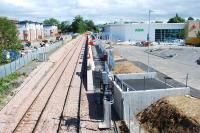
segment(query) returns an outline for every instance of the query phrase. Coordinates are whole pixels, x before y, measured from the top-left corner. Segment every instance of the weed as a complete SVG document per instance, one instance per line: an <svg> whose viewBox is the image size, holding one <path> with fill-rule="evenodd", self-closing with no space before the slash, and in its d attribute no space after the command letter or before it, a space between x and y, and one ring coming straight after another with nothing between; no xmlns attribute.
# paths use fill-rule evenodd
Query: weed
<svg viewBox="0 0 200 133"><path fill-rule="evenodd" d="M18 73L20 72L16 72L14 73L13 73L5 77L1 78L0 79L0 103L2 103L6 94L8 94L10 92L10 88L11 88L14 82L15 84L17 79L19 79L17 78L23 74Z"/></svg>

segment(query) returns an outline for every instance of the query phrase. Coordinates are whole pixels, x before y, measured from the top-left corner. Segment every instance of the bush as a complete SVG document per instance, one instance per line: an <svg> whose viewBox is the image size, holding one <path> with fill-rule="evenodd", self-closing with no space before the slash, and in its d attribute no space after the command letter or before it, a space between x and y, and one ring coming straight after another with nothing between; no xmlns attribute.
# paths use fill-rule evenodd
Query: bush
<svg viewBox="0 0 200 133"><path fill-rule="evenodd" d="M5 77L1 78L0 79L0 94L5 93L6 93L7 90L9 90L10 86L13 82L15 80L21 75L19 72L14 72L16 73L13 73Z"/></svg>

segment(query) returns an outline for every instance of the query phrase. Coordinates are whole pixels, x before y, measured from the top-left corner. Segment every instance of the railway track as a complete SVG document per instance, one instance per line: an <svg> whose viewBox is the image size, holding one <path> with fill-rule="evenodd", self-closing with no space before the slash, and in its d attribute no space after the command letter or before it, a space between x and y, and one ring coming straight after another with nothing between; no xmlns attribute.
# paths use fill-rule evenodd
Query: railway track
<svg viewBox="0 0 200 133"><path fill-rule="evenodd" d="M67 74L71 75L67 80L65 79L66 82L61 85L65 85L65 86L60 87L60 91L58 88L56 93L55 91L56 98L52 98L50 103L55 103L51 105L58 105L58 108L55 108L51 106L48 106L44 112L44 114L41 118L41 119L37 125L35 132L69 132L69 127L74 129L73 132L77 132L78 127L79 129L79 124L76 123L76 124L72 121L70 121L70 125L65 124L67 120L65 116L66 116L65 112L68 111L70 111L66 114L70 117L68 118L77 118L78 114L74 114L78 109L78 105L77 104L79 103L78 98L79 100L78 91L80 90L79 86L80 78L80 74L81 70L79 69L82 65L79 62L83 59L80 59L80 52L77 52L75 57L79 57L74 60L73 61L72 66L73 64L73 69L69 69L67 70ZM54 118L54 120L53 120L47 116L50 115ZM58 100L59 102L59 103L57 102Z"/></svg>
<svg viewBox="0 0 200 133"><path fill-rule="evenodd" d="M22 118L17 125L13 132L35 132L38 126L38 124L48 104L60 81L66 69L65 69L69 64L71 60L72 60L74 55L77 51L76 51L79 45L80 41L79 39L75 47L74 47L67 53L65 57L59 65L55 71L44 86L43 87L26 112Z"/></svg>
<svg viewBox="0 0 200 133"><path fill-rule="evenodd" d="M59 124L57 131L57 133L68 132L79 132L80 116L79 117L80 106L80 102L82 85L82 63L83 59L79 57L83 54L84 54L84 51L83 51L82 51L78 58L80 59L78 60L77 60L75 68L73 72L73 75L71 79L69 84L70 84L68 89L67 91L67 95L65 99L62 111L60 115L61 116ZM82 49L84 50L84 48Z"/></svg>
<svg viewBox="0 0 200 133"><path fill-rule="evenodd" d="M65 97L68 95L68 91L70 88L76 69L76 68L82 47L83 46L79 43L84 43L84 38L80 38L75 44L66 54L64 58L60 61L55 70L46 81L46 82L42 87L35 98L33 98L32 102L21 118L16 124L15 128L6 129L2 132L23 132L27 133L32 132L53 132L55 128L56 129L55 131L59 129L60 117L58 114L62 114L65 103L67 101ZM50 115L55 116L55 114L57 115L55 119L53 118L49 118ZM58 102L62 103L57 108L57 102ZM47 118L49 121L45 124ZM56 111L60 111L61 109L61 113L56 112ZM50 128L49 125L52 125L52 128ZM58 110L54 110L55 107ZM48 127L44 127L47 125ZM61 97L58 96L60 95Z"/></svg>

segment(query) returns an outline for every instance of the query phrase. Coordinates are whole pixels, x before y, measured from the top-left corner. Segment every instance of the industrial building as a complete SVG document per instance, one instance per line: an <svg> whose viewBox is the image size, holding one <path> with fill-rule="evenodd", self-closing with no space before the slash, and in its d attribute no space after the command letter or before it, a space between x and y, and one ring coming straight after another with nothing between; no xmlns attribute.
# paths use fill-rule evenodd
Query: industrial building
<svg viewBox="0 0 200 133"><path fill-rule="evenodd" d="M104 27L104 36L108 39L124 41L143 41L147 40L148 30L149 32L149 37L150 41L163 42L165 42L183 38L182 33L183 31L184 33L185 23L151 23L150 26L150 31L149 28L149 24L145 23L133 23L131 24L109 24Z"/></svg>
<svg viewBox="0 0 200 133"><path fill-rule="evenodd" d="M53 25L44 25L44 36L46 37L50 36L54 36L58 34L58 30L57 26Z"/></svg>
<svg viewBox="0 0 200 133"><path fill-rule="evenodd" d="M19 36L20 40L25 41L32 41L36 40L41 39L44 37L43 32L43 24L41 23L29 21L20 21L18 24Z"/></svg>
<svg viewBox="0 0 200 133"><path fill-rule="evenodd" d="M30 21L20 21L20 23L19 21L17 25L19 32L19 39L23 41L32 41L39 40L44 38L44 36L47 37L54 36L58 34L58 30L57 26L51 25L44 25L41 23Z"/></svg>

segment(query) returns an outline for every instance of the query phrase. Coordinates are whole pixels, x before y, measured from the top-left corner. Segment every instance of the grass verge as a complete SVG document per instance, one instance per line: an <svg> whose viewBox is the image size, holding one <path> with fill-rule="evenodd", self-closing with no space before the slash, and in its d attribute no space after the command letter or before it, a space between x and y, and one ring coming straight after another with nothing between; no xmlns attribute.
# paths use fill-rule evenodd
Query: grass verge
<svg viewBox="0 0 200 133"><path fill-rule="evenodd" d="M16 73L13 73L5 77L1 78L0 79L0 105L2 105L5 101L5 99L7 95L11 95L11 96L15 94L11 94L12 92L12 88L20 86L19 85L19 84L17 80L21 75L24 75L18 72L14 72Z"/></svg>

